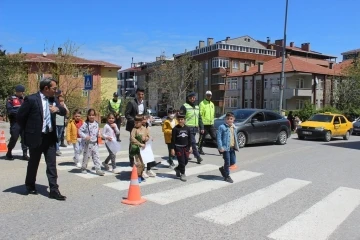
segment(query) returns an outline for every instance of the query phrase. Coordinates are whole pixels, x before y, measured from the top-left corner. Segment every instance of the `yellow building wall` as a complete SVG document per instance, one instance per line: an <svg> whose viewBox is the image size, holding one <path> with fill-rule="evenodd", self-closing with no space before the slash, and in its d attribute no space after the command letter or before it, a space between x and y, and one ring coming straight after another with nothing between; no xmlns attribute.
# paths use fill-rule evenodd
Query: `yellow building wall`
<svg viewBox="0 0 360 240"><path fill-rule="evenodd" d="M109 100L112 99L114 91L115 92L117 92L117 74L118 68L108 68L102 67L101 70L101 99L105 98Z"/></svg>

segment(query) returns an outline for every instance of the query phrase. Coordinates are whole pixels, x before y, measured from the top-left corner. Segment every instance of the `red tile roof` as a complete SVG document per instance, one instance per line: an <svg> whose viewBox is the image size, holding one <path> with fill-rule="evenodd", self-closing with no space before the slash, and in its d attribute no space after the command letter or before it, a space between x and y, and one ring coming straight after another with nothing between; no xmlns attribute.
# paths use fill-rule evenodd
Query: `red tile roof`
<svg viewBox="0 0 360 240"><path fill-rule="evenodd" d="M288 56L285 62L285 67L284 72L297 72L312 73L319 74L334 75L338 75L338 72L335 71L335 69L331 69L324 67L302 60L298 57ZM282 58L280 57L263 63L263 71L258 74L258 65L249 68L248 72L241 71L229 74L228 76L230 77L245 76L249 76L257 74L261 75L266 74L281 73L282 63Z"/></svg>
<svg viewBox="0 0 360 240"><path fill-rule="evenodd" d="M25 62L39 62L50 63L54 63L56 62L56 58L59 57L57 54L48 54L45 56L41 55L43 54L35 53L25 53ZM98 65L106 67L122 68L120 66L103 61L97 60L90 60L74 56L71 56L71 59L70 59L73 64L86 65Z"/></svg>
<svg viewBox="0 0 360 240"><path fill-rule="evenodd" d="M319 59L309 58L302 57L298 56L293 56L291 57L299 58L301 60L314 64L324 66L330 67L329 66L330 61L326 60Z"/></svg>
<svg viewBox="0 0 360 240"><path fill-rule="evenodd" d="M346 60L335 65L334 68L337 74L340 75L341 75L342 72L353 63L354 60L352 59L348 59L350 60Z"/></svg>

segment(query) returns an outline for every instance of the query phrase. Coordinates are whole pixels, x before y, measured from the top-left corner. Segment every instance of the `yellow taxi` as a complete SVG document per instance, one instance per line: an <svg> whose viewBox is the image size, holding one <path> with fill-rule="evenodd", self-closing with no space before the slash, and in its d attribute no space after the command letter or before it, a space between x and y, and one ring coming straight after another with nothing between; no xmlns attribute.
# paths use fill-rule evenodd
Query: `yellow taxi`
<svg viewBox="0 0 360 240"><path fill-rule="evenodd" d="M324 140L324 141L328 142L334 137L343 137L344 140L348 140L352 134L353 126L352 122L349 122L346 117L340 114L333 114L329 112L324 112L326 113L321 113L313 115L306 121L302 123L297 127L297 132L299 140L300 139L310 138L315 139L319 138Z"/></svg>

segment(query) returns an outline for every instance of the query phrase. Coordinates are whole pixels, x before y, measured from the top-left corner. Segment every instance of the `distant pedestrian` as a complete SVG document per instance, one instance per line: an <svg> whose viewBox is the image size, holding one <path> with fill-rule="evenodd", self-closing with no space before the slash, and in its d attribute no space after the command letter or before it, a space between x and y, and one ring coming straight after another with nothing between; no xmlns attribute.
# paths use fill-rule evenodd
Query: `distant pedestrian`
<svg viewBox="0 0 360 240"><path fill-rule="evenodd" d="M23 153L22 159L25 160L29 160L29 158L27 154L28 148L25 144L24 139L23 130L17 122L17 119L16 119L18 111L20 107L23 103L24 101L24 97L25 87L22 85L17 85L15 88L15 94L8 98L6 103L6 107L8 115L8 118L10 122L10 134L11 136L7 147L8 149L7 153L6 154L6 159L9 160L14 160L14 158L12 154L12 151L16 144L18 140L19 136L21 136L21 146Z"/></svg>
<svg viewBox="0 0 360 240"><path fill-rule="evenodd" d="M109 112L113 114L115 117L115 123L120 131L121 123L121 102L122 104L121 98L120 100L117 92L114 92L113 95L113 99L111 100L109 100L108 108ZM120 142L121 142L120 137L120 132L117 136L116 134L116 140Z"/></svg>
<svg viewBox="0 0 360 240"><path fill-rule="evenodd" d="M92 157L96 172L96 174L100 176L104 176L104 172L101 169L101 162L99 156L98 138L99 136L99 125L97 121L95 121L96 113L97 112L93 109L89 109L87 113L87 119L83 124L79 130L79 134L80 136L84 141L84 149L82 165L82 173L87 174L87 166L89 158Z"/></svg>
<svg viewBox="0 0 360 240"><path fill-rule="evenodd" d="M56 155L59 156L62 154L59 147L60 147L61 138L63 134L65 127L65 116L62 116L58 114L56 114L56 131L58 139L57 143L56 144ZM66 106L64 102L64 97L61 95L60 94L57 98L61 106L65 108L66 110L66 115L70 114L69 113L69 111Z"/></svg>
<svg viewBox="0 0 360 240"><path fill-rule="evenodd" d="M171 155L174 156L176 155L178 162L178 166L174 169L177 177L179 177L181 181L187 181L186 172L185 168L188 163L189 156L192 151L192 146L193 146L192 142L193 138L191 134L191 129L185 125L185 114L180 111L180 112L177 116L178 123L172 130L171 151Z"/></svg>
<svg viewBox="0 0 360 240"><path fill-rule="evenodd" d="M236 129L234 123L235 117L232 112L228 112L225 117L225 123L219 126L217 133L217 140L218 150L222 153L224 161L224 166L219 168L221 174L226 182L233 183L233 181L230 176L230 168L229 170L230 165L234 165L236 163L236 159L235 150L237 151L239 150L237 137L236 136Z"/></svg>
<svg viewBox="0 0 360 240"><path fill-rule="evenodd" d="M200 156L198 150L197 151L196 139L196 135L199 131L200 128L200 133L203 134L204 132L202 120L199 109L199 106L195 104L196 99L196 95L193 91L187 95L187 99L186 103L181 106L180 111L183 114L185 114L185 117L186 125L190 128L192 141L192 149L193 153L197 160L197 163L200 164L203 160Z"/></svg>
<svg viewBox="0 0 360 240"><path fill-rule="evenodd" d="M74 149L74 155L73 159L75 164L78 168L82 168L82 160L80 160L80 156L83 149L83 141L80 136L79 134L79 130L82 125L83 125L83 121L81 118L81 112L78 108L73 111L72 119L68 122L66 130L67 131L66 135L66 139L68 144L72 144Z"/></svg>
<svg viewBox="0 0 360 240"><path fill-rule="evenodd" d="M113 113L109 113L107 116L107 125L106 123L103 129L102 136L106 140L105 145L107 149L109 154L108 156L102 164L107 171L110 169L108 164L111 160L112 170L113 173L119 173L117 172L116 171L116 153L112 151L109 147L109 142L113 142L114 139L117 139L117 137L120 133L119 128L118 128L116 123L115 122L116 117Z"/></svg>
<svg viewBox="0 0 360 240"><path fill-rule="evenodd" d="M178 124L178 122L175 117L175 111L173 108L169 108L168 111L168 115L162 126L162 130L164 134L165 143L167 144L168 152L168 159L169 167L174 169L175 165L173 161L174 156L171 154L171 150L172 132L173 128Z"/></svg>

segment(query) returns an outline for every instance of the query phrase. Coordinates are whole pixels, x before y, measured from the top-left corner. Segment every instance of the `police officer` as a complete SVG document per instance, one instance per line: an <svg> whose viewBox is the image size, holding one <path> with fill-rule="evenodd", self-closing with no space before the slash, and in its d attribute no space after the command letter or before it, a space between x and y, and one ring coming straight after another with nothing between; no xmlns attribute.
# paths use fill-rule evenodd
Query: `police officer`
<svg viewBox="0 0 360 240"><path fill-rule="evenodd" d="M197 160L197 163L199 164L204 160L200 157L196 144L196 138L195 140L196 133L198 133L200 128L200 133L202 134L204 133L202 120L200 114L199 110L199 106L195 104L196 99L196 95L193 91L187 95L187 102L180 107L180 112L184 113L186 122L185 123L190 129L191 134L192 146L193 153Z"/></svg>
<svg viewBox="0 0 360 240"><path fill-rule="evenodd" d="M9 160L14 160L14 158L12 154L12 150L15 146L17 141L18 141L19 135L21 135L21 146L23 151L23 155L22 159L25 160L29 160L27 153L28 148L24 145L24 143L22 131L16 121L16 117L18 110L23 102L24 101L24 97L25 87L21 85L17 85L15 88L15 95L9 97L6 103L6 107L10 124L10 134L11 136L7 147L8 151L6 155L6 159Z"/></svg>
<svg viewBox="0 0 360 240"><path fill-rule="evenodd" d="M204 139L207 133L211 136L213 143L217 144L216 135L216 131L214 127L215 112L215 108L213 102L211 101L212 93L211 91L206 91L205 95L206 97L199 105L200 113L204 126L204 133L200 134L199 143L199 152L202 156L203 155L205 154L202 149Z"/></svg>
<svg viewBox="0 0 360 240"><path fill-rule="evenodd" d="M109 100L108 108L109 112L113 113L115 117L115 122L119 130L120 130L121 124L121 116L120 112L121 108L121 99L118 98L118 93L116 92L114 92L112 100ZM120 142L121 142L120 138L120 134L118 135L117 136L117 141Z"/></svg>

